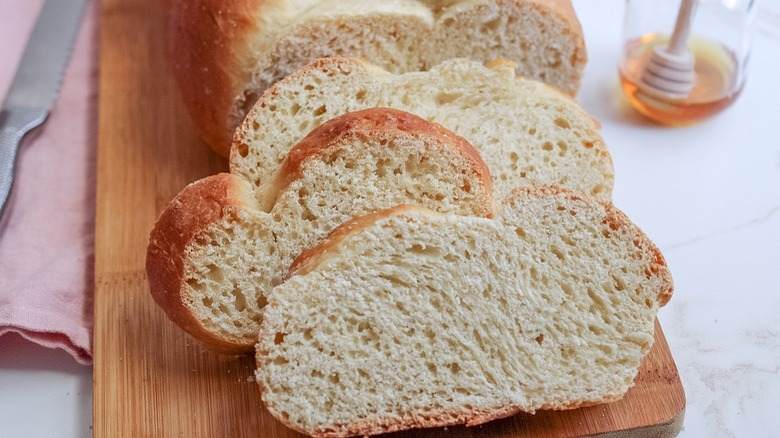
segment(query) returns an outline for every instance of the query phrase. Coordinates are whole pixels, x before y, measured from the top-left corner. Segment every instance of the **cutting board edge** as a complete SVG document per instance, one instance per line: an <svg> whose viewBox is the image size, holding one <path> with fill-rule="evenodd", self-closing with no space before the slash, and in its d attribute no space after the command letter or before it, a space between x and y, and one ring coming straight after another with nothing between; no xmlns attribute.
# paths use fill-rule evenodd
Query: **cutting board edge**
<svg viewBox="0 0 780 438"><path fill-rule="evenodd" d="M667 422L634 428L608 432L603 434L592 435L588 437L583 436L582 438L673 438L677 436L682 429L684 422L686 404L684 400L681 408L672 419Z"/></svg>

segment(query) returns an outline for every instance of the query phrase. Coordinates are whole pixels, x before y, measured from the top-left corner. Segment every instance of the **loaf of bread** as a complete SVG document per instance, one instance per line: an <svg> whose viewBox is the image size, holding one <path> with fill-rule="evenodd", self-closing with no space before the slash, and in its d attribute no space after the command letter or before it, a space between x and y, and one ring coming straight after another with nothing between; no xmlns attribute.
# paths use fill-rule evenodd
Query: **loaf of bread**
<svg viewBox="0 0 780 438"><path fill-rule="evenodd" d="M259 335L256 378L269 411L289 427L314 436L347 436L465 423L471 426L524 411L573 408L620 399L632 385L641 361L651 348L656 313L672 296L672 277L658 249L627 217L611 205L558 187L520 189L512 194L496 219L445 215L414 206L401 206L352 220L296 259L289 279L271 291Z"/></svg>
<svg viewBox="0 0 780 438"><path fill-rule="evenodd" d="M437 125L398 110L374 108L341 116L320 126L290 151L285 160L264 186L255 187L240 176L221 174L203 179L185 188L162 214L151 233L146 265L152 296L173 321L211 349L231 353L253 351L267 293L279 283L296 256L317 243L336 227L354 217L404 203L412 203L442 212L490 218L494 210L490 176L486 165L468 142Z"/></svg>
<svg viewBox="0 0 780 438"><path fill-rule="evenodd" d="M477 62L461 59L446 61L426 72L395 75L360 60L345 58L329 58L312 63L279 82L262 96L236 132L230 160L231 171L260 186L272 175L291 147L311 130L323 122L346 112L378 106L400 109L438 123L469 141L480 153L490 169L497 200L519 186L556 184L607 200L611 198L614 177L611 158L599 133L597 122L569 97L541 83L516 77L509 62L496 62L489 68Z"/></svg>
<svg viewBox="0 0 780 438"><path fill-rule="evenodd" d="M176 75L185 101L203 138L218 151L226 153L233 130L260 94L273 83L316 58L336 56L352 56L367 59L394 73L424 70L452 57L464 57L484 62L503 57L516 62L521 75L547 82L573 95L578 88L587 57L580 25L568 0L399 0L386 1L338 0L178 0L173 3L171 51Z"/></svg>

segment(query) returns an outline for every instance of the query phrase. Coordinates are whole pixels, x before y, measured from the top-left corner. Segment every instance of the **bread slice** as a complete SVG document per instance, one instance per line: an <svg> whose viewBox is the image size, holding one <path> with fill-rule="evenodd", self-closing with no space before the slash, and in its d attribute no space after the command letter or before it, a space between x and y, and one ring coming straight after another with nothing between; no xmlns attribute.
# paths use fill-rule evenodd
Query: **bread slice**
<svg viewBox="0 0 780 438"><path fill-rule="evenodd" d="M320 126L290 151L285 160L264 187L256 188L239 176L222 174L203 179L185 188L162 214L151 234L146 266L152 295L172 320L208 347L218 351L233 353L253 351L267 293L278 284L296 256L328 235L334 228L353 217L403 203L414 203L442 212L488 217L493 214L491 182L487 167L469 143L437 125L397 110L375 108L341 116Z"/></svg>
<svg viewBox="0 0 780 438"><path fill-rule="evenodd" d="M467 139L480 153L487 164L493 177L496 196L499 200L518 187L553 183L607 200L611 197L614 176L611 158L599 133L598 123L570 98L544 84L515 77L511 65L505 62L495 63L491 69L476 62L462 59L446 61L427 72L394 75L357 59L333 58L314 62L278 83L263 95L236 132L231 159L231 172L242 176L259 186L269 178L292 145L321 123L343 113L376 106L397 108L438 123Z"/></svg>
<svg viewBox="0 0 780 438"><path fill-rule="evenodd" d="M385 1L335 0L176 0L172 6L172 58L183 97L204 139L217 150L226 155L232 132L259 95L273 83L316 58L338 56L352 56L366 59L394 73L426 70L449 58L462 57L484 62L505 58L517 62L519 74L549 83L573 95L578 88L587 57L580 25L568 0L401 0Z"/></svg>
<svg viewBox="0 0 780 438"><path fill-rule="evenodd" d="M271 291L259 337L256 378L268 410L289 427L316 436L349 436L464 423L472 426L523 411L572 408L620 399L632 385L641 361L651 348L656 311L668 301L672 292L671 275L659 250L626 216L610 204L555 187L518 189L496 219L445 215L418 207L400 206L353 220L335 231L328 239L300 256L293 265L291 278Z"/></svg>

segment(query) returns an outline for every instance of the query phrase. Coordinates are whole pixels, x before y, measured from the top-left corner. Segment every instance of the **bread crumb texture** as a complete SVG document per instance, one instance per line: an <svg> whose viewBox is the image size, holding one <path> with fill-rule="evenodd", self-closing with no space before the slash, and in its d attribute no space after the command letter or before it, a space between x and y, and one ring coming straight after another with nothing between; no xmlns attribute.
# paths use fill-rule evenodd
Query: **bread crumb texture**
<svg viewBox="0 0 780 438"><path fill-rule="evenodd" d="M313 257L310 267L272 290L259 337L256 378L262 389L264 401L271 413L292 428L317 436L339 436L380 433L408 428L480 423L521 411L563 409L618 399L631 387L641 361L651 348L656 312L671 296L672 279L660 253L644 234L614 207L556 187L516 190L496 219L444 215L413 207L378 212L336 240L328 240L300 257Z"/></svg>
<svg viewBox="0 0 780 438"><path fill-rule="evenodd" d="M329 1L313 0L267 0L260 7L257 32L247 38L247 45L255 56L252 90L262 90L313 59L336 56L351 56L363 58L396 73L425 70L445 60L460 57L486 62L498 58L505 58L514 61L523 75L549 83L572 94L578 89L586 57L583 37L569 2L501 0L496 1L432 0L398 0L375 2L356 0Z"/></svg>
<svg viewBox="0 0 780 438"><path fill-rule="evenodd" d="M347 112L374 107L387 107L400 109L437 123L469 141L479 152L490 170L497 199L501 200L516 187L555 184L607 200L611 198L614 176L611 158L600 135L598 123L569 97L541 83L516 77L506 62L491 68L464 59L447 60L426 72L394 75L375 66L353 58L329 58L312 63L279 82L261 97L236 132L231 153L231 172L244 177L258 186L266 182L284 159L290 148L311 130L328 120Z"/></svg>

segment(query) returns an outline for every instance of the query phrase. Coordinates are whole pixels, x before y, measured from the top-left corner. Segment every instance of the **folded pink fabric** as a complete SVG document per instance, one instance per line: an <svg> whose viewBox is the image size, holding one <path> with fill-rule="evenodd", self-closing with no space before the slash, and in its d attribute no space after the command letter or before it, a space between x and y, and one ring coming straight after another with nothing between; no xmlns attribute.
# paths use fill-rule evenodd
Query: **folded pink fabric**
<svg viewBox="0 0 780 438"><path fill-rule="evenodd" d="M50 348L61 348L69 352L80 363L91 364L91 346L93 282L97 80L97 40L95 36L95 5L91 3L86 12L71 61L67 70L59 98L46 123L26 139L18 157L17 170L11 202L6 211L5 228L0 231L0 336L8 332L17 332L31 341ZM0 0L0 101L5 96L43 1Z"/></svg>

